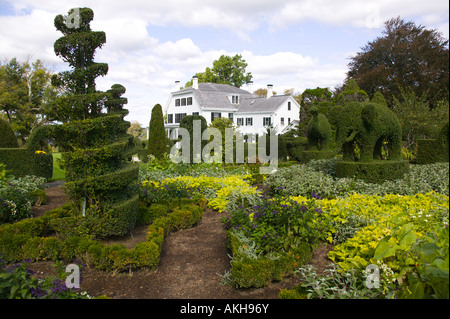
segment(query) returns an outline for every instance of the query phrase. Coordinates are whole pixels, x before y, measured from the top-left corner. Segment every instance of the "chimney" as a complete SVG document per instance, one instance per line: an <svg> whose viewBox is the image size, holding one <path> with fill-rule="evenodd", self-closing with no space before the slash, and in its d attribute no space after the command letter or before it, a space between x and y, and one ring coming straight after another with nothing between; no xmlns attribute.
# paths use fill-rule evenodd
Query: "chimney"
<svg viewBox="0 0 450 319"><path fill-rule="evenodd" d="M273 96L273 86L272 84L268 84L267 87L267 98L271 98L269 97Z"/></svg>
<svg viewBox="0 0 450 319"><path fill-rule="evenodd" d="M174 90L175 91L179 91L180 89L180 81L175 81Z"/></svg>
<svg viewBox="0 0 450 319"><path fill-rule="evenodd" d="M192 80L193 80L193 86L192 84L193 89L198 89L198 77L196 76L194 76Z"/></svg>
<svg viewBox="0 0 450 319"><path fill-rule="evenodd" d="M249 81L247 84L247 90L249 93L253 93L253 81Z"/></svg>

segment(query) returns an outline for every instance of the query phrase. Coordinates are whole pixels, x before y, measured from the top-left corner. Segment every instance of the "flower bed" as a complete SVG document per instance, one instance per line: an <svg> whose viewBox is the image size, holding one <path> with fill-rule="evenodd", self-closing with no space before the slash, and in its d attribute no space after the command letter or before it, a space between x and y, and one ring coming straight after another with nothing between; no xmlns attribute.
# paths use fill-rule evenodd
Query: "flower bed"
<svg viewBox="0 0 450 319"><path fill-rule="evenodd" d="M190 176L168 177L159 181L153 180L143 181L140 186L140 197L142 202L149 203L153 203L162 200L170 200L182 197L200 196L206 198L208 207L216 210L222 212L227 209L229 202L232 198L236 199L238 197L242 199L247 196L251 197L258 193L255 186L253 188L247 180L252 176L248 175L241 176L237 175L232 175L221 177L214 177L201 175L197 177Z"/></svg>
<svg viewBox="0 0 450 319"><path fill-rule="evenodd" d="M330 259L336 262L340 273L354 275L360 287L370 273L365 269L370 265L378 268L380 275L379 297L420 298L432 297L437 298L448 298L448 279L449 261L448 246L449 241L448 222L449 198L445 195L431 192L426 194L417 194L413 196L387 195L368 195L352 194L346 198L330 199L314 199L316 205L320 205L324 213L316 215L317 223L324 224L328 241L338 243L328 255ZM317 288L304 284L305 293L318 298ZM366 289L367 294L358 297L373 296L374 290ZM293 197L296 201L303 202L305 197Z"/></svg>

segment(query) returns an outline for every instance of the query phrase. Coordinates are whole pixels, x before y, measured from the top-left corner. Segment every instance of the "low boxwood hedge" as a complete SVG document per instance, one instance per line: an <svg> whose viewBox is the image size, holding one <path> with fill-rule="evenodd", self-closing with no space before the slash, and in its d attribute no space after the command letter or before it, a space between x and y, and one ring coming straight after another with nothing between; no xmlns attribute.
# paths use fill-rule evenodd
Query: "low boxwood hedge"
<svg viewBox="0 0 450 319"><path fill-rule="evenodd" d="M167 209L167 213L163 214L161 209L154 209L162 216L153 215L155 219L146 219L150 223L145 241L138 243L131 250L120 244L108 245L89 236L84 236L77 233L80 229L82 219L72 215L69 205L46 212L43 217L27 219L11 224L0 225L0 244L1 258L6 262L11 263L26 259L30 259L34 261L43 260L64 260L69 262L76 259L96 268L108 271L122 271L130 269L147 268L154 269L158 265L164 237L170 232L194 226L202 219L205 204L204 200L197 201L189 200L180 206Z"/></svg>

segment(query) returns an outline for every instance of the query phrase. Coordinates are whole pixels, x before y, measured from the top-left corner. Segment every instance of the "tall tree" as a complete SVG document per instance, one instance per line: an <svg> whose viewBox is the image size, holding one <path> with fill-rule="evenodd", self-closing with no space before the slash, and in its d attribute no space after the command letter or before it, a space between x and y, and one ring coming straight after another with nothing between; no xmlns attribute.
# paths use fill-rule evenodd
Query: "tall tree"
<svg viewBox="0 0 450 319"><path fill-rule="evenodd" d="M154 156L158 159L162 159L166 153L168 153L166 132L164 126L164 120L163 115L162 108L160 104L156 104L152 110L151 117L149 125L149 135L148 146L149 154Z"/></svg>
<svg viewBox="0 0 450 319"><path fill-rule="evenodd" d="M240 87L251 80L253 76L250 72L245 72L248 65L241 55L237 54L232 57L226 55L222 55L218 60L213 61L213 67L212 69L208 67L206 68L205 72L197 73L196 76L198 77L199 83L204 82L217 83L224 84L228 84L239 88ZM185 87L192 86L192 79L186 83Z"/></svg>
<svg viewBox="0 0 450 319"><path fill-rule="evenodd" d="M449 53L448 40L444 39L438 31L425 29L425 26L418 26L413 22L406 22L399 17L386 21L382 37L377 38L362 48L351 60L347 77L355 79L361 89L366 91L371 98L376 91L380 91L386 98L388 105L392 105L393 99L401 94L400 89L411 89L418 97L427 94L427 100L431 102L431 106L435 106L438 100L449 98Z"/></svg>
<svg viewBox="0 0 450 319"><path fill-rule="evenodd" d="M77 8L69 10L68 16L57 15L54 21L55 27L64 34L54 44L55 54L70 64L70 70L62 72L52 77L53 84L62 88L66 93L56 99L49 111L53 118L64 124L48 126L62 152L62 163L66 171L66 190L72 203L73 212L79 212L83 217L79 225L73 225L85 233L99 237L123 235L133 228L138 204L138 195L133 193L130 186L137 181L138 167L129 163L133 146L133 137L126 133L130 123L122 120L129 112L122 106L128 102L126 98L121 97L125 90L123 86L116 84L107 92L96 91L95 81L97 77L107 75L108 64L94 62L95 51L106 42L105 32L95 32L90 29L90 23L93 19L94 13L90 8ZM108 113L102 112L107 107ZM76 23L70 20L71 16Z"/></svg>

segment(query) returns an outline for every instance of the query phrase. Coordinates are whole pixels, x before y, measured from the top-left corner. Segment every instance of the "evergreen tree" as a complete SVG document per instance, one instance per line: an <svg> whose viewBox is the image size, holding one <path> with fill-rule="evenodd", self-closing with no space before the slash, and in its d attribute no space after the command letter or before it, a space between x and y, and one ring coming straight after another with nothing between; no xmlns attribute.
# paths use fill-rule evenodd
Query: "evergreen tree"
<svg viewBox="0 0 450 319"><path fill-rule="evenodd" d="M124 235L134 226L139 197L130 191L130 185L136 181L138 176L138 167L129 163L127 159L133 144L133 137L126 133L130 123L122 119L129 111L121 109L126 100L120 96L125 92L125 87L116 84L107 92L96 91L95 81L97 77L106 75L108 68L107 63L94 63L94 56L96 49L101 48L106 41L105 32L92 32L89 25L94 13L88 8L70 9L68 17L58 15L55 19L55 27L65 35L55 42L54 48L56 54L69 64L71 70L62 72L52 77L52 83L63 89L67 94L57 98L51 109L51 116L64 124L52 126L53 134L62 152L62 162L66 171L66 190L72 202L73 210L78 212L84 217L80 225L76 225L85 232L98 237L105 237L113 235ZM107 106L108 113L101 112ZM71 18L77 21L69 23Z"/></svg>
<svg viewBox="0 0 450 319"><path fill-rule="evenodd" d="M168 153L166 132L164 126L164 120L163 115L162 108L160 104L156 104L152 110L151 118L149 126L149 135L148 146L149 154L154 156L158 159L162 159L165 153Z"/></svg>

